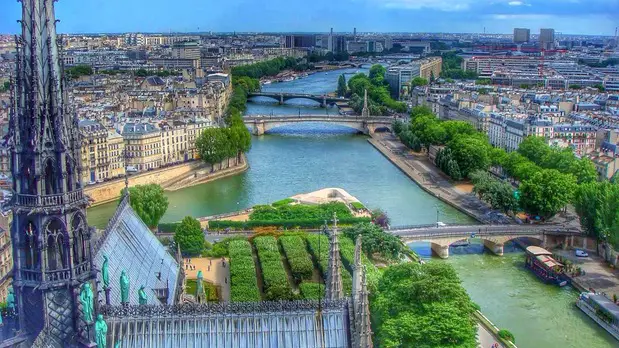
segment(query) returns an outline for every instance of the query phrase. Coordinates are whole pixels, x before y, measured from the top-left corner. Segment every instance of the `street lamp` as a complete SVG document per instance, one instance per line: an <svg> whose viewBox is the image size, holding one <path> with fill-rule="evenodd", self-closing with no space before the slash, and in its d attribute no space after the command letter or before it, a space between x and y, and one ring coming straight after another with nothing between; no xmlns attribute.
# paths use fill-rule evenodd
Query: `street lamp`
<svg viewBox="0 0 619 348"><path fill-rule="evenodd" d="M436 212L437 216L436 214L436 225L438 229L439 225L438 227L439 219L439 208L438 204L435 204Z"/></svg>

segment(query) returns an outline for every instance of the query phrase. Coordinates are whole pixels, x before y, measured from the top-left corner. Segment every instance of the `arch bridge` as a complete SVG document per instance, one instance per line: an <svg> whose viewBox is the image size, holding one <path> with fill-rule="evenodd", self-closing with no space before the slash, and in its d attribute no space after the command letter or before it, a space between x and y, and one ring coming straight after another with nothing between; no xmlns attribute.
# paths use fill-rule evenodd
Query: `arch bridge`
<svg viewBox="0 0 619 348"><path fill-rule="evenodd" d="M367 117L343 115L332 116L330 115L301 115L299 116L254 116L244 117L244 122L254 135L262 135L273 129L284 126L301 123L321 123L337 125L347 127L369 135L374 133L378 130L383 129L391 131L394 119L391 117Z"/></svg>
<svg viewBox="0 0 619 348"><path fill-rule="evenodd" d="M582 236L582 232L577 229L572 229L559 226L541 225L456 225L440 226L434 225L401 227L387 230L392 234L400 237L405 244L416 242L429 242L433 251L441 258L449 258L449 246L456 242L473 238L478 238L482 240L486 248L498 255L503 255L503 248L505 243L512 240L525 237L537 240L544 247L561 244L568 246L574 246L574 237Z"/></svg>
<svg viewBox="0 0 619 348"><path fill-rule="evenodd" d="M256 92L252 93L248 93L248 98L257 97L266 97L271 98L279 102L279 104L283 104L287 101L293 99L306 99L315 101L321 104L322 107L325 107L330 104L334 104L338 102L347 102L350 100L346 98L333 97L326 95L318 95L295 93L289 93L267 92Z"/></svg>

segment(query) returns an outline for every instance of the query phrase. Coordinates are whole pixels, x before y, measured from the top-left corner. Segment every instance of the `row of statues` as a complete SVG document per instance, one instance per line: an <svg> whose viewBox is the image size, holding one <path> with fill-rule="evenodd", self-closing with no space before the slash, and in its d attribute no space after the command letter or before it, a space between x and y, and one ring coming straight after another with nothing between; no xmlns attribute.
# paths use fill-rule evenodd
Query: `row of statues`
<svg viewBox="0 0 619 348"><path fill-rule="evenodd" d="M96 323L93 319L94 313L94 295L90 283L84 283L80 289L79 300L82 306L82 312L84 321L89 325L94 322L95 330L95 340L98 347L106 347L106 338L108 327L101 314L97 315ZM120 286L121 304L129 304L129 291L130 285L129 278L124 269L120 277ZM106 300L109 305L109 298L108 296L110 287L108 263L108 257L104 255L104 260L102 270L101 269L103 283L106 294ZM138 291L138 301L140 305L147 305L147 295L143 284ZM12 293L10 291L9 297ZM13 306L14 308L14 299Z"/></svg>

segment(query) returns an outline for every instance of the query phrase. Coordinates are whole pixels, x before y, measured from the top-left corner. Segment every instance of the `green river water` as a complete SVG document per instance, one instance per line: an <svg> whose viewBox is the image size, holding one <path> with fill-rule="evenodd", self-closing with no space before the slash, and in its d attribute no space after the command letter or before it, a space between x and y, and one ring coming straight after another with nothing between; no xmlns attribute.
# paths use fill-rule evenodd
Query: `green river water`
<svg viewBox="0 0 619 348"><path fill-rule="evenodd" d="M188 215L196 217L234 211L284 198L299 193L312 191L327 187L340 187L355 196L370 208L380 208L386 211L395 225L435 223L437 208L441 222L473 223L470 218L424 192L370 145L365 137L325 125L299 125L281 129L277 133L254 138L252 148L247 155L250 167L246 173L166 194L170 203L163 222L177 221ZM544 284L523 268L523 252L515 251L501 257L485 254L482 247L473 247L450 251L451 257L446 261L454 266L471 298L480 305L484 314L498 326L514 333L518 346L523 348L556 347L564 348L573 347L617 347L616 342L573 305L578 293L570 288L561 289ZM356 68L343 71L316 74L304 79L265 86L265 91L286 91L319 94L335 90L338 76L342 73L356 73ZM293 105L277 106L268 103L268 99L257 98L257 103L249 103L247 114L265 114L332 113L336 111L317 108L312 101L295 101ZM89 224L103 228L114 210L116 202L88 209ZM412 247L423 256L430 257L428 245L421 243Z"/></svg>

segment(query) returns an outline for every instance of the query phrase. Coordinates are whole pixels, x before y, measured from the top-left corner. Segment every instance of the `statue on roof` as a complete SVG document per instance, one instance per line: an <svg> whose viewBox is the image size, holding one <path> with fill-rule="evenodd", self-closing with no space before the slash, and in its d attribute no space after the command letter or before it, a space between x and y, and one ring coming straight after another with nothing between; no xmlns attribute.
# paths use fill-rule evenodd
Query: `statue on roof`
<svg viewBox="0 0 619 348"><path fill-rule="evenodd" d="M79 297L79 300L82 305L83 318L85 322L89 324L93 322L94 303L94 299L92 289L91 291L90 283L87 282L82 285Z"/></svg>
<svg viewBox="0 0 619 348"><path fill-rule="evenodd" d="M128 303L129 301L129 286L130 286L129 282L129 278L127 275L125 270L122 270L120 278L120 283L121 303Z"/></svg>
<svg viewBox="0 0 619 348"><path fill-rule="evenodd" d="M11 314L13 314L15 310L15 297L13 291L14 291L12 286L10 287L9 288L9 294L8 292L6 303L7 301L7 308Z"/></svg>
<svg viewBox="0 0 619 348"><path fill-rule="evenodd" d="M102 277L103 283L105 288L109 288L109 271L108 267L109 267L108 263L108 259L107 255L103 255L104 261L102 267Z"/></svg>
<svg viewBox="0 0 619 348"><path fill-rule="evenodd" d="M107 334L108 328L101 314L99 314L97 318L97 320L95 324L95 340L98 348L106 348L107 344L106 336Z"/></svg>
<svg viewBox="0 0 619 348"><path fill-rule="evenodd" d="M146 293L144 289L145 289L144 285L142 285L139 290L138 293L139 301L139 305L146 305L147 303L147 297Z"/></svg>
<svg viewBox="0 0 619 348"><path fill-rule="evenodd" d="M197 276L197 281L196 292L195 297L197 302L200 303L206 302L203 281L203 275L202 271L198 271Z"/></svg>

